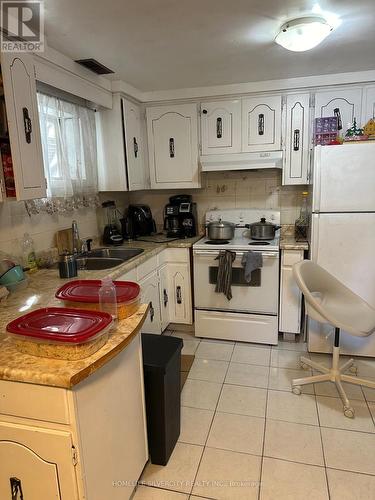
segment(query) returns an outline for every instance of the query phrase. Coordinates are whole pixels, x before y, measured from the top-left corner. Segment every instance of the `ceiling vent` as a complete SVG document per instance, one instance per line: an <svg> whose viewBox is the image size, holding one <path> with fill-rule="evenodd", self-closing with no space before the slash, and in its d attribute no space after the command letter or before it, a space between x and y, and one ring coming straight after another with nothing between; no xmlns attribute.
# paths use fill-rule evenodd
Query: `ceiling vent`
<svg viewBox="0 0 375 500"><path fill-rule="evenodd" d="M75 62L85 67L95 73L101 75L114 73L115 72L111 70L97 61L97 60L96 60L92 58L88 59L84 59L76 60Z"/></svg>

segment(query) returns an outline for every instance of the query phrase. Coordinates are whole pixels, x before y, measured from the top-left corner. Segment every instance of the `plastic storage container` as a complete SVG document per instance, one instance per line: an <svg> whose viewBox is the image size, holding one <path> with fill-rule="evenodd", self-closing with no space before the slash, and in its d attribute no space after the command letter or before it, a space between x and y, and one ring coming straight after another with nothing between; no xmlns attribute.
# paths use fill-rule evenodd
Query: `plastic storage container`
<svg viewBox="0 0 375 500"><path fill-rule="evenodd" d="M166 465L174 448L180 434L181 390L181 382L180 378L182 339L174 337L159 336L151 334L142 334L143 361L147 422L148 442L152 464Z"/></svg>
<svg viewBox="0 0 375 500"><path fill-rule="evenodd" d="M38 309L20 317L8 324L6 329L19 351L31 355L50 358L69 360L76 360L88 357L96 352L106 343L112 323L112 317L108 314L102 312L50 307Z"/></svg>
<svg viewBox="0 0 375 500"><path fill-rule="evenodd" d="M63 300L66 307L69 307L92 310L100 310L99 297L99 290L102 285L102 280L73 280L63 285L55 294L56 298ZM125 319L135 313L139 309L140 303L140 287L137 283L128 281L114 281L117 299L117 314L119 320Z"/></svg>

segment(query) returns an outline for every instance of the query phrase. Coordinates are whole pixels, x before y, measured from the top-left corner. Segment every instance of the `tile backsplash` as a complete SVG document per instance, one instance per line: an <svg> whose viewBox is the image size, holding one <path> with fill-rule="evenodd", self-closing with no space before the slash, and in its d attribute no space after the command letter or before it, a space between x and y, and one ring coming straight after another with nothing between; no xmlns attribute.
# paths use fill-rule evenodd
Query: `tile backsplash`
<svg viewBox="0 0 375 500"><path fill-rule="evenodd" d="M99 233L96 209L85 209L79 210L66 214L56 214L50 215L45 213L29 216L26 210L23 202L8 201L4 203L0 203L0 251L6 252L15 257L22 256L22 249L21 245L24 233L27 232L33 237L36 252L46 250L55 246L55 233L61 229L65 229L70 227L73 219L77 219L81 239L92 237L97 237Z"/></svg>
<svg viewBox="0 0 375 500"><path fill-rule="evenodd" d="M281 224L293 224L299 214L304 186L281 186L281 170L269 169L271 170L216 172L202 173L202 189L141 191L128 193L101 193L101 200L114 199L122 212L128 203L144 203L150 206L158 227L163 224L163 208L172 194L183 193L192 194L194 200L197 204L199 224L203 224L206 210L232 208L271 208L281 210Z"/></svg>

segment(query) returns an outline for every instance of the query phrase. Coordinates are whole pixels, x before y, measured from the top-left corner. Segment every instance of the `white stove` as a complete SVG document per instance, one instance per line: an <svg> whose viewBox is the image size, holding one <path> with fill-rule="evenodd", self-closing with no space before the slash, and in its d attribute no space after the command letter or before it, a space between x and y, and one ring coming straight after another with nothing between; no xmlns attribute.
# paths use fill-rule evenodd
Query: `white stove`
<svg viewBox="0 0 375 500"><path fill-rule="evenodd" d="M219 241L212 242L206 236L193 245L194 273L195 327L195 336L202 337L262 343L269 344L277 344L278 334L279 259L279 231L277 231L275 239L270 241L256 241L250 239L250 231L244 225L259 221L263 217L277 225L280 225L280 212L275 210L245 209L232 209L209 211L206 215L206 223L217 220L229 221L236 224L234 238L227 242ZM236 257L232 265L232 299L228 300L224 294L215 292L216 281L218 270L218 257L221 250L229 250L236 253ZM243 254L249 251L261 253L263 264L261 268L253 271L250 283L246 282L242 262Z"/></svg>

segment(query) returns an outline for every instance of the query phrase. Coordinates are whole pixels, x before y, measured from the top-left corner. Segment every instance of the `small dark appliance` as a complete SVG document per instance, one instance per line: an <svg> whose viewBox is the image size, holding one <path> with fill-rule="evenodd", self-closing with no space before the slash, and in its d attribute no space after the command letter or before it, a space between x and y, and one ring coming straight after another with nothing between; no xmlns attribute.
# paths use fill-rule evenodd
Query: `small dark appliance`
<svg viewBox="0 0 375 500"><path fill-rule="evenodd" d="M127 239L133 239L140 236L148 236L156 232L156 227L154 219L153 219L151 210L149 206L140 204L135 204L133 205L129 205L126 217L122 221L123 232L123 236Z"/></svg>
<svg viewBox="0 0 375 500"><path fill-rule="evenodd" d="M114 201L107 201L102 203L102 207L106 210L106 217L107 223L104 228L103 237L103 244L108 245L121 245L123 242L123 238L121 234L120 227L120 223L118 219L118 211Z"/></svg>
<svg viewBox="0 0 375 500"><path fill-rule="evenodd" d="M167 237L182 238L187 238L196 236L197 232L196 223L197 219L196 210L196 203L193 203L191 195L177 195L169 198L169 203L165 206L164 213L164 229L167 233Z"/></svg>

